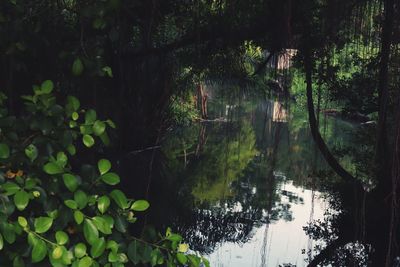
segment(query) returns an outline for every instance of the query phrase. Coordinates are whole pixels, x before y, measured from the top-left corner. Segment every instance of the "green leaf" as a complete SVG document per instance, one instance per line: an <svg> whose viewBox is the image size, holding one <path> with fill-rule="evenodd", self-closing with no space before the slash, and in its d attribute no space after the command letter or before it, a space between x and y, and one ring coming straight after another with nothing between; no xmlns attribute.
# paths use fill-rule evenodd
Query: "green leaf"
<svg viewBox="0 0 400 267"><path fill-rule="evenodd" d="M62 247L58 246L57 246L53 249L51 257L52 256L53 258L54 259L60 259L63 255L63 251Z"/></svg>
<svg viewBox="0 0 400 267"><path fill-rule="evenodd" d="M83 230L85 238L90 245L92 245L98 241L99 237L99 233L97 228L91 220L87 219L84 220Z"/></svg>
<svg viewBox="0 0 400 267"><path fill-rule="evenodd" d="M19 216L17 220L18 220L19 225L24 228L28 226L28 223L25 217Z"/></svg>
<svg viewBox="0 0 400 267"><path fill-rule="evenodd" d="M91 109L90 109L85 112L85 123L88 124L92 124L96 121L97 117L97 114L95 110Z"/></svg>
<svg viewBox="0 0 400 267"><path fill-rule="evenodd" d="M76 153L76 149L74 145L70 144L69 146L68 144L67 150L70 155L75 155Z"/></svg>
<svg viewBox="0 0 400 267"><path fill-rule="evenodd" d="M106 246L106 242L103 236L102 238L100 238L93 244L91 248L90 253L93 258L97 258L103 254L105 250Z"/></svg>
<svg viewBox="0 0 400 267"><path fill-rule="evenodd" d="M63 245L67 243L69 239L68 234L63 231L57 231L55 235L56 240L58 245Z"/></svg>
<svg viewBox="0 0 400 267"><path fill-rule="evenodd" d="M78 264L78 267L88 267L92 266L93 262L92 258L88 257L90 256L86 256L80 260Z"/></svg>
<svg viewBox="0 0 400 267"><path fill-rule="evenodd" d="M7 195L12 195L14 194L21 189L20 186L13 182L6 182L5 184L1 185L1 188L7 192Z"/></svg>
<svg viewBox="0 0 400 267"><path fill-rule="evenodd" d="M47 94L51 93L54 87L54 85L52 81L51 80L48 80L44 81L41 85L41 91L43 94Z"/></svg>
<svg viewBox="0 0 400 267"><path fill-rule="evenodd" d="M120 181L120 177L115 173L109 172L111 173L107 173L101 176L101 180L107 184L111 185L115 185L119 183Z"/></svg>
<svg viewBox="0 0 400 267"><path fill-rule="evenodd" d="M74 210L78 208L78 203L77 205L76 201L72 200L65 200L64 203L67 207Z"/></svg>
<svg viewBox="0 0 400 267"><path fill-rule="evenodd" d="M71 116L74 121L78 120L79 116L80 115L76 112L73 112Z"/></svg>
<svg viewBox="0 0 400 267"><path fill-rule="evenodd" d="M67 99L67 105L70 110L71 108L71 110L76 112L79 108L80 106L80 102L76 97L72 96L68 96Z"/></svg>
<svg viewBox="0 0 400 267"><path fill-rule="evenodd" d="M180 242L182 240L182 236L181 236L178 234L171 234L167 236L166 239L167 239L174 242Z"/></svg>
<svg viewBox="0 0 400 267"><path fill-rule="evenodd" d="M53 223L53 219L49 217L38 217L40 218L36 218L34 222L35 231L40 234L47 232L49 230Z"/></svg>
<svg viewBox="0 0 400 267"><path fill-rule="evenodd" d="M127 223L126 219L122 216L121 215L117 215L115 218L115 227L118 231L122 233L126 233L127 231Z"/></svg>
<svg viewBox="0 0 400 267"><path fill-rule="evenodd" d="M15 242L16 238L16 234L14 229L14 225L10 223L5 223L1 225L1 227L4 239L8 242L6 243L13 244Z"/></svg>
<svg viewBox="0 0 400 267"><path fill-rule="evenodd" d="M82 140L85 146L87 147L91 147L93 146L95 142L94 138L90 135L88 134L86 134L84 135Z"/></svg>
<svg viewBox="0 0 400 267"><path fill-rule="evenodd" d="M93 225L94 224L98 230L104 234L106 234L108 235L112 233L111 229L111 225L109 224L107 220L103 219L102 217L96 216L92 218Z"/></svg>
<svg viewBox="0 0 400 267"><path fill-rule="evenodd" d="M65 167L68 161L68 157L67 156L64 152L58 152L57 155L57 164L63 168Z"/></svg>
<svg viewBox="0 0 400 267"><path fill-rule="evenodd" d="M100 159L98 162L97 167L98 165L98 169L101 175L102 175L108 172L111 168L111 162L109 160L105 159Z"/></svg>
<svg viewBox="0 0 400 267"><path fill-rule="evenodd" d="M4 246L4 242L3 237L0 232L0 252L2 250Z"/></svg>
<svg viewBox="0 0 400 267"><path fill-rule="evenodd" d="M86 193L81 190L79 190L74 193L74 199L77 204L79 208L80 209L81 209L85 208L88 202L88 198L86 194Z"/></svg>
<svg viewBox="0 0 400 267"><path fill-rule="evenodd" d="M109 77L112 78L113 76L111 67L107 66L106 66L102 68L103 72Z"/></svg>
<svg viewBox="0 0 400 267"><path fill-rule="evenodd" d="M112 252L116 254L119 248L119 246L117 242L113 240L109 240L107 243L106 247L107 249L111 249Z"/></svg>
<svg viewBox="0 0 400 267"><path fill-rule="evenodd" d="M82 73L84 69L84 66L80 58L79 57L75 59L72 66L72 74L75 76L80 76Z"/></svg>
<svg viewBox="0 0 400 267"><path fill-rule="evenodd" d="M83 243L78 243L74 248L74 253L77 258L81 258L86 255L86 252L87 248L85 244Z"/></svg>
<svg viewBox="0 0 400 267"><path fill-rule="evenodd" d="M8 145L4 143L0 143L0 157L1 159L5 159L9 157L10 155L10 150Z"/></svg>
<svg viewBox="0 0 400 267"><path fill-rule="evenodd" d="M25 148L25 154L31 161L32 163L38 156L38 150L36 146L32 144L31 144Z"/></svg>
<svg viewBox="0 0 400 267"><path fill-rule="evenodd" d="M188 259L187 258L185 254L181 253L177 253L176 255L178 262L184 265L186 264Z"/></svg>
<svg viewBox="0 0 400 267"><path fill-rule="evenodd" d="M57 164L53 162L48 162L50 163L45 164L43 168L44 171L48 174L52 175L59 174L64 172L63 168Z"/></svg>
<svg viewBox="0 0 400 267"><path fill-rule="evenodd" d="M110 205L110 200L108 196L103 196L99 198L97 204L98 209L103 215L106 212Z"/></svg>
<svg viewBox="0 0 400 267"><path fill-rule="evenodd" d="M13 267L25 267L25 264L23 260L20 256L16 256L13 261Z"/></svg>
<svg viewBox="0 0 400 267"><path fill-rule="evenodd" d="M128 251L127 252L129 260L133 262L136 266L141 260L141 257L139 253L138 248L140 245L139 246L138 241L135 240L130 243L129 243L128 247Z"/></svg>
<svg viewBox="0 0 400 267"><path fill-rule="evenodd" d="M47 254L47 248L46 244L43 240L39 239L37 239L33 246L31 258L32 258L32 262L35 263L39 262L43 260Z"/></svg>
<svg viewBox="0 0 400 267"><path fill-rule="evenodd" d="M106 122L110 127L115 129L116 127L115 123L111 120L109 119L107 120L106 121Z"/></svg>
<svg viewBox="0 0 400 267"><path fill-rule="evenodd" d="M144 200L139 200L135 201L131 206L131 209L135 211L144 211L148 209L150 205L148 201Z"/></svg>
<svg viewBox="0 0 400 267"><path fill-rule="evenodd" d="M67 187L69 191L73 192L77 189L78 185L78 181L76 177L74 175L70 174L63 174L63 180L66 187Z"/></svg>
<svg viewBox="0 0 400 267"><path fill-rule="evenodd" d="M99 136L104 133L104 132L106 128L106 124L104 122L97 120L96 120L94 124L93 125L93 131L95 135Z"/></svg>
<svg viewBox="0 0 400 267"><path fill-rule="evenodd" d="M74 212L74 218L77 224L81 224L82 223L84 219L84 215L81 211L77 210L75 211Z"/></svg>
<svg viewBox="0 0 400 267"><path fill-rule="evenodd" d="M14 204L16 205L17 209L21 211L25 209L27 206L29 202L29 195L26 191L22 190L20 191L18 191L14 196Z"/></svg>
<svg viewBox="0 0 400 267"><path fill-rule="evenodd" d="M124 193L121 191L117 189L114 189L110 194L111 197L120 208L124 209L128 208L128 202L126 197Z"/></svg>

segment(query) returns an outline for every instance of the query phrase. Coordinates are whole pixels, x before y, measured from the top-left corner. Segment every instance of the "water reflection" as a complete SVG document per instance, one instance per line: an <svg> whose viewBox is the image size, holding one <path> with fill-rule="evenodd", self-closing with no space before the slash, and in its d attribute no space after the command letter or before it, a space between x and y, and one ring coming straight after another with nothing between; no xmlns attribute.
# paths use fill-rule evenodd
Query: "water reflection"
<svg viewBox="0 0 400 267"><path fill-rule="evenodd" d="M176 192L167 200L159 195L153 197L154 207L160 206L170 212L155 211L158 227L170 225L183 234L194 249L209 255L214 266L293 266L304 266L307 259L313 255L314 244L303 229L311 220L322 219L324 213L327 209L327 204L321 196L320 176L325 176L329 171L319 156L311 138L307 122L306 113L298 107L289 105L285 102L242 98L236 101L215 98L210 104L209 118L220 118L213 122L204 122L177 130L170 134L163 144L164 163L163 168L164 178L168 185L163 184L165 190ZM322 120L325 135L332 136L330 145L346 143L347 138L345 128L351 127L343 122L331 120Z"/></svg>

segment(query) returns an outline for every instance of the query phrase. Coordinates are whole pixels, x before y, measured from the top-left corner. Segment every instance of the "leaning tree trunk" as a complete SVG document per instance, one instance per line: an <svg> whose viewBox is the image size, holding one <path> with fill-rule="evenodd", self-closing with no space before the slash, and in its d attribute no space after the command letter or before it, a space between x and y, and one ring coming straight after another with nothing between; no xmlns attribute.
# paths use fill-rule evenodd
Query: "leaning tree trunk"
<svg viewBox="0 0 400 267"><path fill-rule="evenodd" d="M307 103L310 127L313 138L321 153L326 161L333 170L340 176L344 179L350 181L356 181L354 177L340 165L336 158L332 154L320 134L315 114L312 91L312 69L313 65L309 48L306 48L304 61L305 65L306 79L306 85Z"/></svg>

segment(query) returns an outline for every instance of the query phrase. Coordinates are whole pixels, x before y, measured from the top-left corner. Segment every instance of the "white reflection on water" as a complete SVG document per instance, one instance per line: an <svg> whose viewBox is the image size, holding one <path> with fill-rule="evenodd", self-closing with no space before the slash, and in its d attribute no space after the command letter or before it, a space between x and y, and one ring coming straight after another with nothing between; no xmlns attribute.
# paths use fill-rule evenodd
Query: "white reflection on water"
<svg viewBox="0 0 400 267"><path fill-rule="evenodd" d="M299 267L307 265L306 260L307 254L302 252L306 252L312 247L312 243L308 236L304 232L303 227L312 219L323 219L324 212L328 209L328 205L321 196L321 193L294 186L291 182L284 183L281 189L286 190L304 199L304 202L295 203L291 203L292 221L284 221L283 219L255 228L253 236L247 243L241 245L231 242L227 242L220 244L213 253L208 256L212 267L237 267L290 266L295 266Z"/></svg>

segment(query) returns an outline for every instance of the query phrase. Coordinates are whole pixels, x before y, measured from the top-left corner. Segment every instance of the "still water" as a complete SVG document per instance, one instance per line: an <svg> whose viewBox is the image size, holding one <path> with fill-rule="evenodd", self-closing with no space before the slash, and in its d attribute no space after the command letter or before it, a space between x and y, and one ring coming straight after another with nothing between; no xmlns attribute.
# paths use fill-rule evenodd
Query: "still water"
<svg viewBox="0 0 400 267"><path fill-rule="evenodd" d="M299 104L280 101L266 100L262 97L212 98L209 104L209 115L213 120L200 122L171 131L162 143L160 157L153 157L152 178L147 189L148 197L153 204L147 222L155 225L161 230L168 226L182 234L193 250L198 251L209 258L211 265L216 267L269 266L306 266L309 258L318 253L318 246L323 245L323 241L312 240L303 229L311 222L318 220L322 221L326 213L332 213L329 203L330 195L324 191L320 178L333 176L315 148L309 131L306 113ZM345 145L352 128L351 124L331 118L321 117L321 131L331 148Z"/></svg>

